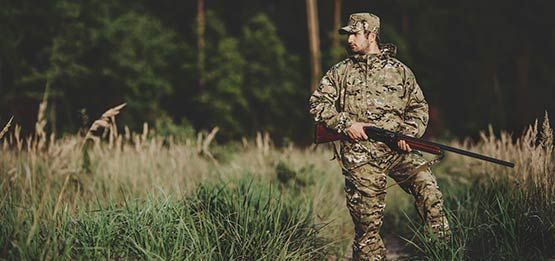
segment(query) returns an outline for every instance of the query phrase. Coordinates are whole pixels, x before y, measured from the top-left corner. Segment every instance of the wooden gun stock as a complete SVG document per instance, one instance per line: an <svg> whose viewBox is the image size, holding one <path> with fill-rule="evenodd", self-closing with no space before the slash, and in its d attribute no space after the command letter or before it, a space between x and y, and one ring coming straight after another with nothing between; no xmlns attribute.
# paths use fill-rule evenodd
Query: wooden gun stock
<svg viewBox="0 0 555 261"><path fill-rule="evenodd" d="M317 123L315 126L314 144L318 144L330 142L341 140L349 140L349 138L345 135L341 133L336 132L326 127L321 123Z"/></svg>

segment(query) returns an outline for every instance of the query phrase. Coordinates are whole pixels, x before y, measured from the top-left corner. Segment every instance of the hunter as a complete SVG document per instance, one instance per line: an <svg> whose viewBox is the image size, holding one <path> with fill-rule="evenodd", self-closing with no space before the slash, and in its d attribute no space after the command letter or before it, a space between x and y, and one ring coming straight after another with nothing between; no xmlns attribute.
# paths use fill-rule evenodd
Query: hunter
<svg viewBox="0 0 555 261"><path fill-rule="evenodd" d="M316 121L337 132L346 134L351 140L341 141L338 155L345 180L346 203L355 227L355 233L353 245L353 260L386 260L386 250L379 233L383 219L386 191L386 177L390 176L408 193L414 197L417 211L428 229L441 240L448 240L450 236L449 226L443 208L442 194L429 168L418 168L427 162L420 153L412 149L402 140L397 143L398 148L392 148L381 142L369 140L362 127L369 125L415 137L421 137L425 132L429 116L427 103L413 73L409 68L394 57L396 49L392 44L381 44L379 39L380 19L375 15L368 13L356 13L349 16L348 24L340 29L339 33L348 35L347 41L351 56L331 67L321 80L318 87L310 98L310 112Z"/></svg>

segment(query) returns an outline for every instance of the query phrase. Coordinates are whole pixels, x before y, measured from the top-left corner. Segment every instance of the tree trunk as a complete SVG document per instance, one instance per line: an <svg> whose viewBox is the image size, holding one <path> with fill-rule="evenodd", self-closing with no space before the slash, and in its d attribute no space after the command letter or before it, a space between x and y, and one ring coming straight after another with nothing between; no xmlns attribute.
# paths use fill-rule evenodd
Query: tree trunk
<svg viewBox="0 0 555 261"><path fill-rule="evenodd" d="M309 45L311 56L311 84L310 88L312 93L316 89L321 73L321 57L320 53L319 30L318 17L316 0L306 0L307 12L307 20L309 39Z"/></svg>
<svg viewBox="0 0 555 261"><path fill-rule="evenodd" d="M333 16L333 24L332 41L331 46L332 50L338 48L340 44L340 42L339 44L340 38L338 32L339 29L341 25L341 10L342 0L334 0L333 11L334 11Z"/></svg>
<svg viewBox="0 0 555 261"><path fill-rule="evenodd" d="M197 35L198 39L197 40L198 58L197 65L199 74L198 77L198 86L200 90L204 89L205 83L205 0L197 0Z"/></svg>

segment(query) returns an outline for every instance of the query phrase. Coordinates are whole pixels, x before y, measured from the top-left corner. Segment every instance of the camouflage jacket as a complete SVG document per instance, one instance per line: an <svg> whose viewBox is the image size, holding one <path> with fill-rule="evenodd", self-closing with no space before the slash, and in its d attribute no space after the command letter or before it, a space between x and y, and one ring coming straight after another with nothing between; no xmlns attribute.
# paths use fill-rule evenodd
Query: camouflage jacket
<svg viewBox="0 0 555 261"><path fill-rule="evenodd" d="M339 132L343 132L354 122L365 122L381 128L402 133L410 136L421 137L425 131L428 120L428 106L412 71L388 52L383 52L379 54L354 55L334 65L323 77L317 89L310 98L310 111L316 122L323 122L326 126ZM358 142L341 141L340 155L345 168L350 169L368 163L380 166L396 157L397 153L383 143L370 140Z"/></svg>

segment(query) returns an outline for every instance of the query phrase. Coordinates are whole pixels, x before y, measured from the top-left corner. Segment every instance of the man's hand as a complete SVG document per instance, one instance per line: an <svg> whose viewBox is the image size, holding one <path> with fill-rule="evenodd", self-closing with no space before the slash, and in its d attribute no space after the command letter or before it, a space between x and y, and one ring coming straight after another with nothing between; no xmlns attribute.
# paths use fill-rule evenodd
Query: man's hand
<svg viewBox="0 0 555 261"><path fill-rule="evenodd" d="M397 144L399 148L400 149L406 152L411 152L412 150L408 144L403 140L399 140Z"/></svg>
<svg viewBox="0 0 555 261"><path fill-rule="evenodd" d="M364 140L368 140L368 137L364 131L363 127L368 126L370 125L366 123L356 122L355 121L349 128L345 130L345 132L348 136L350 139L358 141Z"/></svg>
<svg viewBox="0 0 555 261"><path fill-rule="evenodd" d="M367 140L368 140L368 137L364 131L364 127L366 126L370 126L370 124L366 123L358 122L354 122L349 128L345 130L345 132L350 139L358 141ZM399 140L397 144L399 148L400 149L406 152L411 152L412 150L408 144L403 140Z"/></svg>

